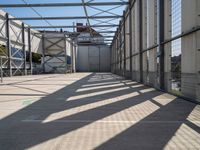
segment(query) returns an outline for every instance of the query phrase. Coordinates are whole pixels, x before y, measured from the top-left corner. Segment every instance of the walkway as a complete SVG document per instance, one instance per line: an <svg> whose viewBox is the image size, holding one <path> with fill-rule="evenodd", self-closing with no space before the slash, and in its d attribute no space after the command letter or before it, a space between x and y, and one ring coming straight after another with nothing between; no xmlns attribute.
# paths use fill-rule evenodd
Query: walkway
<svg viewBox="0 0 200 150"><path fill-rule="evenodd" d="M108 73L76 73L78 74L56 75L47 75L29 76L6 78L4 84L0 85L0 150L24 149L45 150L88 150L92 149L101 150L121 150L150 149L154 150L167 149L200 149L200 106L175 97L169 94L164 93L129 80L125 80L118 76Z"/></svg>

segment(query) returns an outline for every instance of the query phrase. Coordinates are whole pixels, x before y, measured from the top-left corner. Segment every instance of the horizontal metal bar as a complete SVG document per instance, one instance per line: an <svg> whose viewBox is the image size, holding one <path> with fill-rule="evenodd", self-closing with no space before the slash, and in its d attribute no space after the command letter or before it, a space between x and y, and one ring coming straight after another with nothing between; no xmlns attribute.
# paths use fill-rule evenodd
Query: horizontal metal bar
<svg viewBox="0 0 200 150"><path fill-rule="evenodd" d="M63 36L63 35L70 36L74 36L78 34L80 34L80 32L50 32L52 31L48 32L50 31L44 31L46 32L34 33L34 35L43 35L44 33L44 35L49 33L50 34L57 34L55 35L60 34ZM100 31L97 33L106 33L104 34L109 33L107 34L111 33L115 33L117 31ZM114 37L110 35L111 36L107 35L110 37ZM103 34L102 36L104 37Z"/></svg>
<svg viewBox="0 0 200 150"><path fill-rule="evenodd" d="M81 3L43 3L39 4L2 4L1 3L0 8L18 8L33 7L74 7L72 6L76 7L79 6L79 7L83 6L83 4ZM89 6L107 6L122 5L127 5L130 3L126 2L94 2L92 3L85 3L84 5Z"/></svg>
<svg viewBox="0 0 200 150"><path fill-rule="evenodd" d="M197 27L193 27L191 30L183 32L175 37L168 39L161 43L163 45L167 44L168 43L174 41L178 39L194 33L200 30L200 28L198 25ZM144 53L144 52L152 50L158 47L160 45L156 44L146 49L142 50L142 53ZM133 55L129 57L133 57L140 54L139 53L139 52L132 54Z"/></svg>
<svg viewBox="0 0 200 150"><path fill-rule="evenodd" d="M96 31L99 33L115 33L117 31Z"/></svg>
<svg viewBox="0 0 200 150"><path fill-rule="evenodd" d="M87 17L85 16L71 16L67 17L23 17L13 18L9 18L9 20L66 20L81 19L87 19ZM117 18L121 18L123 17L119 15L117 16L88 16L89 19L104 19Z"/></svg>
<svg viewBox="0 0 200 150"><path fill-rule="evenodd" d="M84 28L89 26L31 26L28 28L35 28L33 29L42 28L74 28L81 27L79 28L83 27ZM91 27L95 28L96 27L116 27L119 25L91 25Z"/></svg>
<svg viewBox="0 0 200 150"><path fill-rule="evenodd" d="M104 41L112 41L112 39L104 39Z"/></svg>

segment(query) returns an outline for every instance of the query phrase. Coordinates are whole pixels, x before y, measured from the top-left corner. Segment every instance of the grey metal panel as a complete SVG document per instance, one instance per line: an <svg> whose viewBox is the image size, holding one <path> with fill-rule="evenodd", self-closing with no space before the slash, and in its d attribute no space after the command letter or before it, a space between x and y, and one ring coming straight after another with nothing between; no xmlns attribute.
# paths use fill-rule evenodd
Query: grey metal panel
<svg viewBox="0 0 200 150"><path fill-rule="evenodd" d="M99 50L99 46L89 46L88 49L88 53L89 67L90 72L99 72L100 70L100 62L99 57L100 55Z"/></svg>
<svg viewBox="0 0 200 150"><path fill-rule="evenodd" d="M110 47L106 46L101 46L100 49L100 72L110 72L111 71L110 60L111 62L110 57L110 51L111 51Z"/></svg>
<svg viewBox="0 0 200 150"><path fill-rule="evenodd" d="M87 71L85 72L89 71L89 67L88 54L88 47L86 46L78 46L77 55L77 71L83 72Z"/></svg>
<svg viewBox="0 0 200 150"><path fill-rule="evenodd" d="M79 44L78 48L77 57L77 71L84 72L110 72L110 47L105 45L91 46L80 46Z"/></svg>

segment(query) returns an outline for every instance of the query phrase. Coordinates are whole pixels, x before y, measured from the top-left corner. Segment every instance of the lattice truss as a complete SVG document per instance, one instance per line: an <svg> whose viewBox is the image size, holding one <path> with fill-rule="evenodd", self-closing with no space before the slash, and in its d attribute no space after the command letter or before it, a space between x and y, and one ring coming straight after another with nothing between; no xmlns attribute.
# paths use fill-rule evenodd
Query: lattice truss
<svg viewBox="0 0 200 150"><path fill-rule="evenodd" d="M51 3L31 4L26 1L27 0L21 0L25 3L23 4L6 4L0 5L1 8L25 8L27 7L32 9L39 17L26 17L12 18L12 20L45 20L48 25L49 26L31 26L31 28L45 29L52 28L58 29L59 28L73 28L77 27L70 24L71 25L56 25L49 22L49 20L72 20L79 19L83 20L83 19L87 20L88 25L90 26L98 32L102 34L107 42L111 43L113 37L117 27L119 26L119 20L121 20L124 8L124 6L128 5L129 4L128 0L108 0L103 2L98 0L80 0L80 2L72 3ZM36 10L37 7L83 7L84 9L85 14L81 16L64 16L50 17L52 16L45 17Z"/></svg>
<svg viewBox="0 0 200 150"><path fill-rule="evenodd" d="M9 15L1 16L0 23L0 41L4 41L5 47L1 46L0 50L3 61L1 66L6 70L7 69L4 73L6 75L14 75L18 73L22 74L26 73L27 66L26 63L26 53L28 52L30 58L32 57L31 55L32 49L31 44L34 38L34 34L30 33L28 35L28 29L31 33L31 29L36 29L43 30L50 29L55 30L66 29L67 37L78 34L78 33L73 31L69 31L69 28L75 28L78 26L70 24L62 25L57 24L53 24L48 20L72 20L70 21L79 20L84 20L87 22L87 26L89 26L91 37L93 38L93 29L102 35L104 38L105 43L110 44L112 43L116 29L119 25L120 20L123 18L123 11L127 5L129 5L128 0L108 0L103 2L99 0L80 0L79 2L57 3L42 3L38 4L34 3L30 3L26 0L21 0L22 3L14 4L0 4L0 8L4 9L13 8L30 8L39 17L34 17L30 16L26 17L9 17ZM83 9L85 13L80 16L44 16L37 11L37 7L44 8L48 7L52 9L60 7L79 7ZM27 26L25 28L22 22L23 26L15 23L17 20L26 21L42 20L46 22L47 25ZM63 65L65 61L61 58L63 54L63 51L57 54L44 54L53 56L45 61L44 64L45 65L54 58L58 59L62 62L59 67L67 67ZM48 52L51 48L59 45L63 40L62 38L56 42L46 38L46 43L51 44L44 49ZM25 36L27 39L27 33L29 38L27 43L24 38ZM32 67L32 63L30 62L29 66Z"/></svg>
<svg viewBox="0 0 200 150"><path fill-rule="evenodd" d="M0 48L1 57L2 61L2 65L1 65L3 69L8 69L9 67L9 63L10 61L10 66L13 70L12 75L14 75L19 72L19 73L23 74L22 70L23 68L25 58L22 50L23 44L24 46L22 39L22 31L21 27L17 24L11 21L8 23L6 23L7 21L5 16L1 16L0 25L0 38L2 42ZM5 71L3 72L5 76L9 76L9 72L7 71ZM9 51L8 46L7 42L10 42L10 49ZM8 37L7 28L9 28L9 40Z"/></svg>
<svg viewBox="0 0 200 150"><path fill-rule="evenodd" d="M65 36L55 37L51 35L52 36L49 36L43 37L44 42L43 40L44 46L43 44L44 51L44 55L45 57L43 65L47 65L51 70L51 72L55 72L62 73L65 71L60 71L62 68L62 70L66 70L67 66L66 59L66 50L65 52L66 44L66 38ZM52 67L51 63L55 63L54 64ZM44 68L46 68L45 66Z"/></svg>

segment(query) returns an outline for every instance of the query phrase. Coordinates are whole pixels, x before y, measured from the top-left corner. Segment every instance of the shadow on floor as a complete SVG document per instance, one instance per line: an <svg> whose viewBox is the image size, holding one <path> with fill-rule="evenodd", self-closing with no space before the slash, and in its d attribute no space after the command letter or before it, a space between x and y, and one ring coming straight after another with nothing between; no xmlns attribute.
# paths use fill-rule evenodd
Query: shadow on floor
<svg viewBox="0 0 200 150"><path fill-rule="evenodd" d="M196 106L195 104L184 101L177 98L164 105L155 100L155 98L164 94L164 93L154 90L141 93L141 90L148 89L149 87L135 83L126 84L130 82L109 73L99 74L94 73L71 84L59 90L20 110L1 120L0 121L0 150L19 149L27 149L63 135L67 135L68 134L95 123L106 123L107 121L111 123L117 123L115 119L119 120L119 125L127 122L128 126L124 128L117 135L115 134L105 140L100 142L92 148L99 149L120 149L124 150L129 149L163 149L183 123L188 123L187 118ZM78 89L85 89L81 86L91 84L97 84L118 81L123 84L112 87L106 87L77 92ZM50 115L73 109L78 108L73 112L65 113L52 119L47 119ZM131 122L136 118L133 117L138 117L135 122ZM194 130L199 131L195 125ZM128 114L129 120L127 120L126 114ZM78 139L75 143L79 144ZM114 84L106 84L107 86ZM87 142L83 143L83 147ZM122 99L118 99L119 96ZM109 121L105 119L111 119ZM59 145L56 149L59 149Z"/></svg>

